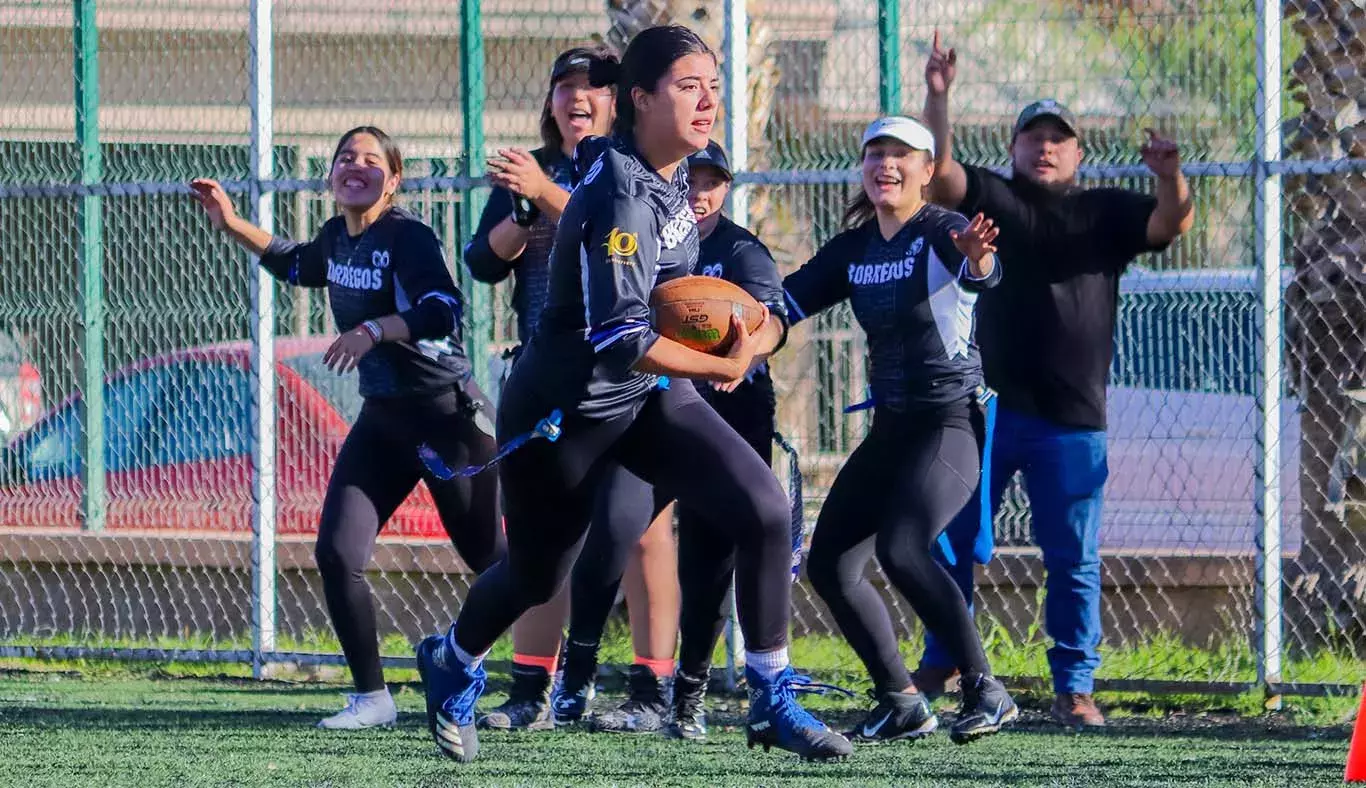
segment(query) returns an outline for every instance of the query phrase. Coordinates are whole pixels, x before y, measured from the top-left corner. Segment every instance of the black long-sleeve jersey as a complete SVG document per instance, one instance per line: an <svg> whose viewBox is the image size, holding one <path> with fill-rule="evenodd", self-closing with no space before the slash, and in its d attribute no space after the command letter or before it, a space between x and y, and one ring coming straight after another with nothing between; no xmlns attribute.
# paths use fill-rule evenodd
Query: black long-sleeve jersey
<svg viewBox="0 0 1366 788"><path fill-rule="evenodd" d="M559 222L550 264L550 291L538 326L508 385L527 385L553 405L592 418L609 418L635 411L658 377L631 369L659 337L650 323L649 294L657 284L692 273L698 255L698 237L694 216L687 203L686 165L681 163L671 179L665 180L646 162L628 135L609 138L590 138L580 143L576 156L587 167Z"/></svg>
<svg viewBox="0 0 1366 788"><path fill-rule="evenodd" d="M491 284L503 281L510 273L514 275L512 305L517 317L519 342L525 344L533 334L549 291L549 261L557 223L542 213L529 227L526 248L513 260L503 260L494 253L489 244L489 232L513 212L512 193L497 187L491 193L473 237L463 250L463 258L474 279ZM554 149L542 148L531 151L532 156L542 165L553 183L567 190L572 189L574 178L573 160Z"/></svg>
<svg viewBox="0 0 1366 788"><path fill-rule="evenodd" d="M721 278L738 285L770 310L771 319L782 321L785 330L788 320L781 275L769 249L753 234L723 215L709 235L701 241L695 274ZM733 394L735 399L766 402L771 410L775 399L772 381L766 363L757 368ZM699 392L710 401L729 396L716 392L706 381L696 381Z"/></svg>
<svg viewBox="0 0 1366 788"><path fill-rule="evenodd" d="M367 397L390 397L423 394L468 381L472 371L462 343L462 295L450 276L439 240L432 229L411 212L394 206L357 237L348 236L343 216L331 218L313 240L304 242L273 238L260 263L278 279L300 287L327 288L336 325L342 333L353 329L363 322L398 313L408 326L412 339L402 342L382 342L361 358L358 366L360 395Z"/></svg>
<svg viewBox="0 0 1366 788"><path fill-rule="evenodd" d="M973 279L966 259L953 243L949 233L967 228L967 218L934 205L926 205L888 241L882 237L875 219L840 234L824 245L808 263L784 279L789 317L794 323L849 298L855 317L867 336L870 385L875 406L896 411L911 411L955 402L968 396L982 383L981 357L974 341L974 308L979 292L996 285L1003 275L999 259L985 279Z"/></svg>

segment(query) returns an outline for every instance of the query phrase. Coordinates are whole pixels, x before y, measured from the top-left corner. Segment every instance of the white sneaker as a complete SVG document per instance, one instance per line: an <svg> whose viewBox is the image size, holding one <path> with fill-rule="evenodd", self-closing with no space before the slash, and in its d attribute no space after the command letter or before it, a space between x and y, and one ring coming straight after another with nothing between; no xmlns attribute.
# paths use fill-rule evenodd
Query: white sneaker
<svg viewBox="0 0 1366 788"><path fill-rule="evenodd" d="M354 693L346 695L347 705L341 712L320 721L316 726L323 729L342 730L356 730L384 726L391 726L396 723L397 709L393 699L387 688L369 693Z"/></svg>

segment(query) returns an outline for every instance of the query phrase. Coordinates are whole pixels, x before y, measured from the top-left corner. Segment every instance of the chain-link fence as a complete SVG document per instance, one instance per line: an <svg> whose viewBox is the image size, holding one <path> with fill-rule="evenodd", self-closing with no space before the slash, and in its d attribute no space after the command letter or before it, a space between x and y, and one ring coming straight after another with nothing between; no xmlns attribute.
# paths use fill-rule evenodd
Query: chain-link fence
<svg viewBox="0 0 1366 788"><path fill-rule="evenodd" d="M1123 277L1109 412L1109 479L1102 530L1105 679L1113 686L1252 687L1311 692L1353 682L1366 631L1366 538L1363 534L1366 281L1366 12L1355 2L1029 0L775 2L628 0L403 0L384 11L331 1L0 3L0 152L0 429L7 445L0 469L0 653L176 656L252 661L339 659L293 653L329 631L311 548L331 460L360 404L353 379L331 377L319 360L334 330L322 292L277 288L208 228L186 196L190 177L220 178L246 214L291 237L309 237L333 211L321 180L338 133L363 122L382 126L405 146L405 202L436 227L469 300L467 335L477 374L516 334L507 290L468 282L458 257L488 190L479 179L485 155L505 145L534 146L549 65L559 50L597 38L619 45L646 24L689 23L723 55L726 139L740 179L732 211L771 246L784 272L796 268L836 231L853 188L857 133L878 113L920 112L923 67L935 29L960 55L952 110L960 159L1004 168L1014 114L1031 99L1053 95L1076 111L1084 130L1083 184L1152 189L1137 151L1146 126L1180 141L1197 211L1195 228L1163 254L1141 258ZM781 432L799 449L808 525L868 419L843 412L865 394L863 337L846 309L801 326L775 363ZM371 579L384 629L410 640L447 622L469 581L421 487L380 536ZM978 619L994 648L1041 645L1043 575L1023 489L1015 484L996 523L999 558L979 570ZM798 636L838 633L804 584L794 598ZM918 651L915 614L890 593L911 654ZM1006 658L1014 673L1040 672L1043 662Z"/></svg>

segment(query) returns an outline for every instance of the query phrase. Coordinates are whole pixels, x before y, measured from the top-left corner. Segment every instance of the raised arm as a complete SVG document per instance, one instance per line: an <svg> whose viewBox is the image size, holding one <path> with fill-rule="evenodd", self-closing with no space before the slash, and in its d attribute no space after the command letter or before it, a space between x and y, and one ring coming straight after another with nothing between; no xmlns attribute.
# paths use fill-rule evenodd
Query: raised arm
<svg viewBox="0 0 1366 788"><path fill-rule="evenodd" d="M967 195L967 178L965 170L953 157L952 130L949 114L949 92L956 75L956 51L951 48L945 52L940 45L939 32L935 30L933 40L932 51L926 64L925 73L927 89L924 111L924 120L934 135L936 152L934 173L929 188L931 201L951 209L958 209Z"/></svg>
<svg viewBox="0 0 1366 788"><path fill-rule="evenodd" d="M1149 218L1146 233L1146 239L1150 247L1164 247L1193 226L1193 205L1187 180L1181 170L1180 150L1176 143L1161 136L1154 130L1146 129L1149 139L1141 151L1142 159L1157 178L1156 196L1157 204Z"/></svg>
<svg viewBox="0 0 1366 788"><path fill-rule="evenodd" d="M251 254L260 258L260 264L276 278L293 285L305 287L322 287L326 285L326 261L319 242L298 242L279 238L239 216L228 196L217 181L210 179L195 179L190 185L192 196L204 210L213 228L223 233Z"/></svg>

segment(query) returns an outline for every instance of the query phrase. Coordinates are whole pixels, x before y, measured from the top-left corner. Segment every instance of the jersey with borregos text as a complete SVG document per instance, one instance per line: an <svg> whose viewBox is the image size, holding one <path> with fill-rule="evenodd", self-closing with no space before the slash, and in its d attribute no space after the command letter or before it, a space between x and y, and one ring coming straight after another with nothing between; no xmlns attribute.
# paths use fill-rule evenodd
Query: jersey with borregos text
<svg viewBox="0 0 1366 788"><path fill-rule="evenodd" d="M608 418L634 412L657 382L657 377L632 369L659 337L650 323L649 294L656 285L691 273L698 256L698 236L694 216L687 202L686 164L682 164L668 181L661 177L643 158L628 135L584 140L576 153L584 174L571 196L559 223L550 262L550 291L536 331L509 385L529 385L546 401L591 418Z"/></svg>
<svg viewBox="0 0 1366 788"><path fill-rule="evenodd" d="M348 332L367 321L399 313L408 325L412 339L402 342L382 342L361 358L357 366L361 396L392 397L430 393L468 380L472 371L461 340L462 297L449 272L441 245L433 230L408 210L394 206L357 237L349 237L343 216L332 217L311 242L298 242L275 237L261 258L261 265L281 280L300 287L326 288L338 331Z"/></svg>
<svg viewBox="0 0 1366 788"><path fill-rule="evenodd" d="M979 292L995 286L1003 278L999 260L985 279L974 279L964 256L953 243L950 232L967 228L967 218L934 205L926 205L890 239L883 238L875 219L840 234L824 245L808 263L784 279L790 321L794 323L847 299L867 339L870 385L875 406L901 412L954 403L971 395L982 382L980 357L974 341L974 308Z"/></svg>

